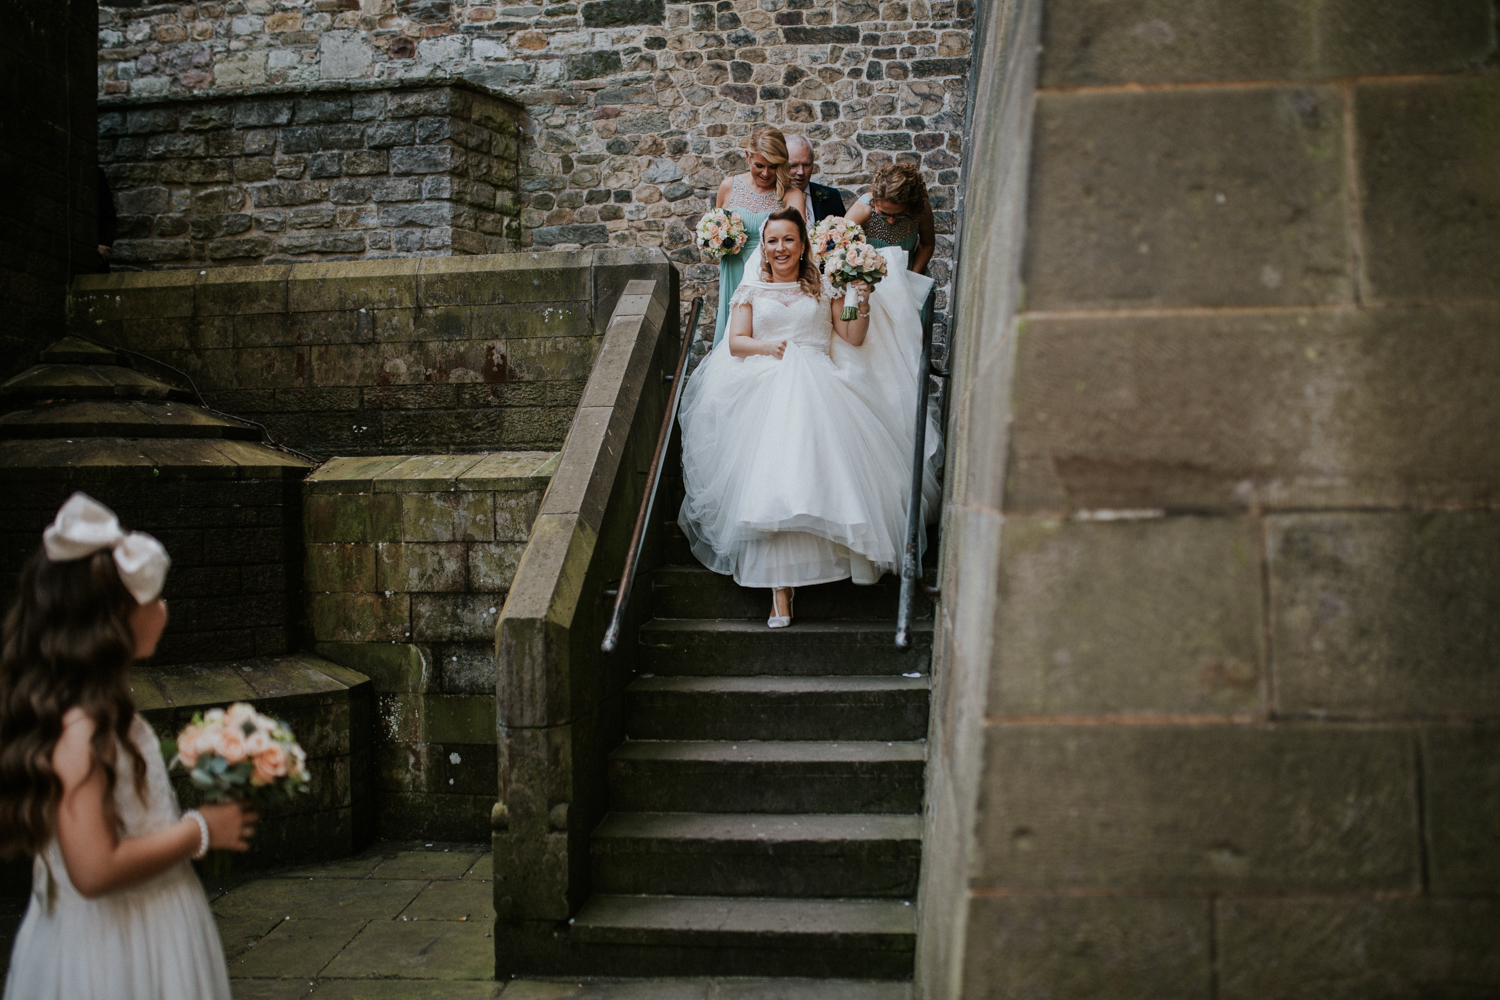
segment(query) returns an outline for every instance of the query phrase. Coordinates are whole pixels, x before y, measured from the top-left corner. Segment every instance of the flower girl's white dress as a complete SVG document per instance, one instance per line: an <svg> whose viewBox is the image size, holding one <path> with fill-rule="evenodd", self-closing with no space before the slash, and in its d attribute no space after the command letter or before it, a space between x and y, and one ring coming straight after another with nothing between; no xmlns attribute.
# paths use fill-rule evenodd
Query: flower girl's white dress
<svg viewBox="0 0 1500 1000"><path fill-rule="evenodd" d="M146 882L90 900L80 895L71 883L55 836L34 862L32 899L17 933L4 998L12 1000L231 1000L221 943L202 886L186 859ZM147 793L144 803L136 793L130 757L119 753L115 802L126 838L152 833L180 821L180 814L156 738L149 724L137 714L129 732L146 763Z"/></svg>
<svg viewBox="0 0 1500 1000"><path fill-rule="evenodd" d="M681 416L685 497L678 521L702 564L749 587L804 586L850 578L866 585L899 568L907 520L921 334L918 310L931 281L906 271L906 254L899 248L885 248L890 270L871 298L871 324L863 347L855 348L834 333L830 316L831 288L815 299L795 284L742 280L731 304L749 303L753 311L752 335L759 340L789 342L783 357L732 357L727 336L707 356L685 386ZM938 493L934 472L939 450L938 428L929 420L923 508L935 510Z"/></svg>

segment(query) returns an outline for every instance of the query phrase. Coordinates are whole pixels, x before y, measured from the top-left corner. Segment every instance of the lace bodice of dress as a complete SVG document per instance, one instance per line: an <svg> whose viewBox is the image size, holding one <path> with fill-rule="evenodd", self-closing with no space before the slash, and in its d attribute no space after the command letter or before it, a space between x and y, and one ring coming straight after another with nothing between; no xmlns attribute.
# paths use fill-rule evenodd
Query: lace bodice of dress
<svg viewBox="0 0 1500 1000"><path fill-rule="evenodd" d="M741 173L733 177L731 193L724 206L729 209L738 209L753 213L770 213L783 207L782 201L776 196L774 190L768 194L762 194L752 190L747 173Z"/></svg>
<svg viewBox="0 0 1500 1000"><path fill-rule="evenodd" d="M833 332L829 304L827 298L810 296L796 283L745 282L737 289L732 301L733 306L747 303L752 306L752 335L755 339L773 341L782 340L824 353L829 353Z"/></svg>
<svg viewBox="0 0 1500 1000"><path fill-rule="evenodd" d="M122 752L118 757L118 777L115 792L116 808L123 824L126 836L138 836L155 832L176 823L180 818L180 810L162 756L160 743L150 725L138 714L132 721L130 736L146 763L146 793L144 802L136 792L131 759Z"/></svg>

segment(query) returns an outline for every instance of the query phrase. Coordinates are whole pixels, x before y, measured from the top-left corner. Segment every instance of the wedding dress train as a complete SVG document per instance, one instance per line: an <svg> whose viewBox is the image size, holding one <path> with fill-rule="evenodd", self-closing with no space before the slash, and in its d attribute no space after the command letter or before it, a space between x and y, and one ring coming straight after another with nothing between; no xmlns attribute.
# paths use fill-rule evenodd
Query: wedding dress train
<svg viewBox="0 0 1500 1000"><path fill-rule="evenodd" d="M733 304L750 303L754 311L752 336L761 341L788 341L784 356L732 357L727 337L711 351L686 384L681 412L685 497L678 519L695 555L707 567L750 587L804 586L850 578L867 585L898 569L904 541L910 483L921 332L919 312L932 280L907 272L905 250L884 248L890 271L871 296L871 323L863 346L855 348L833 332L828 297L811 298L796 284L743 280ZM940 461L940 432L929 415L923 493L924 517L937 511L936 467ZM746 274L759 274L757 252L747 264Z"/></svg>

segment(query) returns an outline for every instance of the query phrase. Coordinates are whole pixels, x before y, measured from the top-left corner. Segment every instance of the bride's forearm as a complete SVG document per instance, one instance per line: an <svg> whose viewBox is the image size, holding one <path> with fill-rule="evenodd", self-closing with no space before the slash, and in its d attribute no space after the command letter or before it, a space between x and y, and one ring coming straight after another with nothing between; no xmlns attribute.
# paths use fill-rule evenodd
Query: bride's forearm
<svg viewBox="0 0 1500 1000"><path fill-rule="evenodd" d="M750 336L740 335L731 335L729 339L729 349L731 356L738 358L744 358L768 353L766 349L766 344Z"/></svg>

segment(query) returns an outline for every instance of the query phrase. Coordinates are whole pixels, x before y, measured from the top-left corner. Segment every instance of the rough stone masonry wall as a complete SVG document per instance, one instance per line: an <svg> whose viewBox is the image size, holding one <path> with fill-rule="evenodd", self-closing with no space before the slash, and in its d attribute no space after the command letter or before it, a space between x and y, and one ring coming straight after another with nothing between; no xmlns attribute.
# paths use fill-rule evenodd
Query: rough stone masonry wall
<svg viewBox="0 0 1500 1000"><path fill-rule="evenodd" d="M369 677L376 693L375 780L381 837L485 840L496 795L496 697L495 626L556 461L556 453L505 452L487 455L397 456L333 459L305 481L306 591L312 636L319 654Z"/></svg>
<svg viewBox="0 0 1500 1000"><path fill-rule="evenodd" d="M517 187L519 106L469 85L364 88L353 91L343 85L224 95L198 94L119 98L100 102L99 158L116 200L119 226L112 264L123 269L492 253L516 249L520 235Z"/></svg>
<svg viewBox="0 0 1500 1000"><path fill-rule="evenodd" d="M964 942L947 955L924 943L923 995L992 999L1044 996L1235 1000L1482 995L1500 984L1500 341L1500 87L1492 0L1205 5L1194 0L1054 0L1017 5L1042 14L1037 87L994 88L982 105L1024 146L1027 115L1008 117L1014 99L1034 110L1024 230L993 213L995 242L964 246L952 489L945 512L942 618L934 674L944 679L932 753L951 779L928 806L960 817L926 840L923 938ZM969 196L1011 188L1006 159L985 155L970 177ZM1002 310L1015 270L1019 244L1025 311Z"/></svg>
<svg viewBox="0 0 1500 1000"><path fill-rule="evenodd" d="M953 203L960 159L973 13L973 0L727 0L693 3L633 0L506 4L501 0L250 0L140 5L132 0L106 0L100 27L100 89L105 95L161 96L269 85L464 76L520 98L529 113L521 160L524 242L540 247L617 246L661 247L686 268L683 295L716 294L717 268L699 261L691 230L724 174L742 170L741 143L762 122L808 135L820 147L821 181L841 186L850 201L878 166L897 158L922 165L937 211L939 248L931 272L939 279L939 312L945 311L955 225Z"/></svg>

